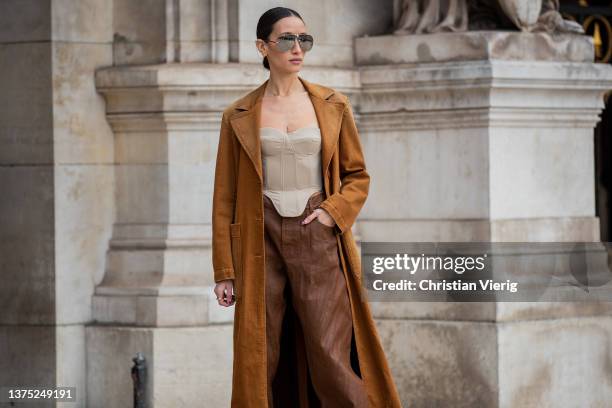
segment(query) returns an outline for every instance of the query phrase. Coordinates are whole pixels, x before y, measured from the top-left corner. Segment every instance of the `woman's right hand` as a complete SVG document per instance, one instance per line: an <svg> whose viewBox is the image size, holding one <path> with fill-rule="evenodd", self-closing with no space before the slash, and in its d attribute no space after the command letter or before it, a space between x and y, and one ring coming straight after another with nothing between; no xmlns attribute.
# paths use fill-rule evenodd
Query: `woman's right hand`
<svg viewBox="0 0 612 408"><path fill-rule="evenodd" d="M228 280L223 280L217 283L215 287L214 291L216 295L219 305L229 307L235 303L235 297L233 289L233 279L226 279Z"/></svg>

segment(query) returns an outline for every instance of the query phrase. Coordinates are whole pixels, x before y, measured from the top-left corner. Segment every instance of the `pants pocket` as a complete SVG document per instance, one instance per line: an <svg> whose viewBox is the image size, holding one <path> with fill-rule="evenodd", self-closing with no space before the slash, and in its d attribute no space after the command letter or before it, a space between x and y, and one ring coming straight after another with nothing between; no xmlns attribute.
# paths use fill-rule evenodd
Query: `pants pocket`
<svg viewBox="0 0 612 408"><path fill-rule="evenodd" d="M322 226L324 228L332 229L335 227L333 226L329 226L325 224L324 224L318 220L318 217L314 219L314 222L316 222Z"/></svg>
<svg viewBox="0 0 612 408"><path fill-rule="evenodd" d="M323 192L319 192L313 194L309 199L309 203L308 207L309 211L308 216L325 200L325 196ZM333 226L329 226L319 221L317 216L313 221L317 223L320 227L325 229L334 230L335 225Z"/></svg>

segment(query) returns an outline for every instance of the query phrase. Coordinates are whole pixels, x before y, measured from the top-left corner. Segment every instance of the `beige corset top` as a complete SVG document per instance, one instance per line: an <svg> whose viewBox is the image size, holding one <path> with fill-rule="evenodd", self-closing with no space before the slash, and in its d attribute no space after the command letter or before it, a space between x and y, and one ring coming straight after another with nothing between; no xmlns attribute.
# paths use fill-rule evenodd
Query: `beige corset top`
<svg viewBox="0 0 612 408"><path fill-rule="evenodd" d="M262 162L264 181L263 193L270 198L279 214L285 217L293 217L301 215L305 208L308 199L314 192L322 191L321 158L321 140L320 129L314 124L286 133L274 127L260 127Z"/></svg>

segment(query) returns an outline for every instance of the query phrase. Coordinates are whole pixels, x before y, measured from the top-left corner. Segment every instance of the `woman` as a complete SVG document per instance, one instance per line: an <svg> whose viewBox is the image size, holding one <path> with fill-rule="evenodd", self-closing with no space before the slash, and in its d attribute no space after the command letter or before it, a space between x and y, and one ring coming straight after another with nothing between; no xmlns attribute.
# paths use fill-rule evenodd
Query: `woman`
<svg viewBox="0 0 612 408"><path fill-rule="evenodd" d="M299 14L291 9L276 7L265 12L258 21L256 46L263 57L264 67L270 71L270 78L255 90L231 104L223 113L216 165L213 201L213 263L217 300L221 306L235 305L232 407L400 407L399 399L365 297L360 290L360 261L350 229L367 197L370 182L348 98L333 89L303 80L298 73L313 42Z"/></svg>

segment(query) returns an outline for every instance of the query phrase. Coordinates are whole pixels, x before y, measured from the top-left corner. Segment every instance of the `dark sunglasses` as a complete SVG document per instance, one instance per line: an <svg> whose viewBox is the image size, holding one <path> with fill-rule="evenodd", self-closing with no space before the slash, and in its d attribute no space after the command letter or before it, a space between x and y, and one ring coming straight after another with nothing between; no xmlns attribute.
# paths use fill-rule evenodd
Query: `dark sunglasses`
<svg viewBox="0 0 612 408"><path fill-rule="evenodd" d="M299 43L300 47L303 51L308 51L312 49L313 43L313 36L306 34L301 34L298 36L294 34L285 34L278 37L278 41L268 40L264 40L267 42L272 42L276 43L279 51L284 52L291 50L297 38Z"/></svg>

